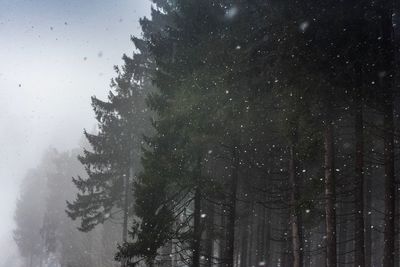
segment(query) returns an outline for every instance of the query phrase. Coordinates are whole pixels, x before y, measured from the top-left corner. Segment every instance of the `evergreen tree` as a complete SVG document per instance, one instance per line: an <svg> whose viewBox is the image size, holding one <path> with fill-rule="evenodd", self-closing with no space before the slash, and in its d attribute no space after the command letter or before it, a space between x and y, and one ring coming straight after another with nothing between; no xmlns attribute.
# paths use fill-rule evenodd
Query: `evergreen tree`
<svg viewBox="0 0 400 267"><path fill-rule="evenodd" d="M102 101L92 96L92 104L98 123L98 133L91 134L85 131L85 135L91 147L90 149L85 149L83 155L79 157L80 162L84 165L88 178L77 177L72 180L79 191L75 201L68 203L67 213L74 220L79 218L81 223L80 230L85 231L90 231L97 225L112 217L123 218L123 240L126 241L128 219L131 207L129 197L131 193L130 185L133 181L134 173L140 171L140 149L142 145L142 136L149 128L150 115L144 101L145 97L149 92L151 86L144 73L150 64L146 55L145 47L133 38L138 49L142 49L142 53L135 54L133 58L123 57L125 63L122 70L116 66L117 78L112 80L110 93L107 101ZM122 216L118 214L122 208Z"/></svg>

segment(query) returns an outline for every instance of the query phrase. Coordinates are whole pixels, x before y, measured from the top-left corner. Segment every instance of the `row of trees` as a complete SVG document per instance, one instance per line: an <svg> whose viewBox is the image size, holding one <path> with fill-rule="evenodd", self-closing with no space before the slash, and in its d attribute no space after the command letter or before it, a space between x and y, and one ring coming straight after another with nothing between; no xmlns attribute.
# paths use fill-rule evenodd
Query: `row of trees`
<svg viewBox="0 0 400 267"><path fill-rule="evenodd" d="M71 221L65 213L65 202L74 198L76 190L71 182L71 177L80 173L84 176L84 171L77 159L80 148L69 152L58 152L54 149L49 149L45 154L39 166L29 171L21 185L21 192L17 204L15 216L16 228L14 232L14 238L18 246L23 261L21 266L32 267L79 267L83 266L92 267L103 266L113 267L118 266L113 259L116 250L117 242L120 242L120 220L111 221L84 235L75 229L80 225Z"/></svg>
<svg viewBox="0 0 400 267"><path fill-rule="evenodd" d="M67 214L80 223L80 230L87 231L116 218L123 219L122 240L115 258L124 266L247 266L369 266L391 267L400 264L398 231L399 187L395 177L398 138L397 87L397 36L395 4L387 0L310 1L212 0L153 0L152 16L141 20L143 34L140 38L132 37L136 50L132 57L124 56L124 66L118 69L108 100L91 99L100 130L95 134L84 133L92 147L79 157L89 177L75 177L73 181L79 192L75 200L68 203Z"/></svg>

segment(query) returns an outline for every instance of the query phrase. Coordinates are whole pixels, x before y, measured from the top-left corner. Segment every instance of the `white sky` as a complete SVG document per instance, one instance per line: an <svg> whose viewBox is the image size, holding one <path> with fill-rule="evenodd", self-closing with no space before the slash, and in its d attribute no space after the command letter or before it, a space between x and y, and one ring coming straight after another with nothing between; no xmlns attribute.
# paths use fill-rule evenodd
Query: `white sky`
<svg viewBox="0 0 400 267"><path fill-rule="evenodd" d="M10 250L9 242L11 238L15 200L18 195L19 184L27 169L35 167L47 147L52 146L62 150L77 147L82 136L83 128L92 129L95 122L90 103L91 95L105 97L108 92L110 80L114 76L113 65L122 63L121 58L123 53L131 54L134 46L130 41L130 35L140 35L139 18L149 14L150 10L150 0L0 0L0 215L0 253L6 248ZM0 266L6 255L0 254Z"/></svg>

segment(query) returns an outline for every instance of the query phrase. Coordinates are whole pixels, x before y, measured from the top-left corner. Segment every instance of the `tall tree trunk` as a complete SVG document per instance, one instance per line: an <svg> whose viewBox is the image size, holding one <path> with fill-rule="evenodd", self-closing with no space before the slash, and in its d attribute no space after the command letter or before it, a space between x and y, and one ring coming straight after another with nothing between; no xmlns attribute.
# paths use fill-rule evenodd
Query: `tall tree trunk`
<svg viewBox="0 0 400 267"><path fill-rule="evenodd" d="M206 228L206 239L205 246L206 262L205 266L210 267L213 265L214 247L214 204L212 203L208 203L207 207Z"/></svg>
<svg viewBox="0 0 400 267"><path fill-rule="evenodd" d="M268 209L266 209L266 231L264 239L265 237L264 256L264 260L267 266L272 263L273 258L272 251L271 238L272 240L272 227L271 216L272 212Z"/></svg>
<svg viewBox="0 0 400 267"><path fill-rule="evenodd" d="M322 252L317 254L316 253L314 263L315 261L314 267L320 267L318 266L326 267L326 261L327 253L326 249L325 249L320 251ZM317 249L321 246L318 243L319 243L324 239L325 225L324 223L321 223L318 228L318 230L317 230L319 234L316 237L316 242L317 242L316 246L313 248ZM322 235L319 233L323 233Z"/></svg>
<svg viewBox="0 0 400 267"><path fill-rule="evenodd" d="M372 222L371 218L372 214L371 209L372 211L372 190L371 179L368 175L365 180L365 213L364 211L365 219L365 266L368 267L372 267L372 232L371 230Z"/></svg>
<svg viewBox="0 0 400 267"><path fill-rule="evenodd" d="M395 230L397 234L396 233L395 242L395 266L399 267L400 265L400 226L398 221L398 217L400 214L400 198L398 197L396 197L396 203L395 210L396 208L395 223ZM399 186L397 183L395 192L400 192L400 185Z"/></svg>
<svg viewBox="0 0 400 267"><path fill-rule="evenodd" d="M301 267L303 264L303 249L302 244L301 213L298 208L299 194L299 179L297 163L296 155L296 151L295 144L292 144L290 148L289 172L290 192L290 213L291 235L292 249L293 263L293 267Z"/></svg>
<svg viewBox="0 0 400 267"><path fill-rule="evenodd" d="M311 267L312 260L311 251L313 243L312 242L312 236L310 231L308 230L306 231L304 231L304 238L306 242L305 241L304 248L304 266L307 267Z"/></svg>
<svg viewBox="0 0 400 267"><path fill-rule="evenodd" d="M393 37L393 23L392 21L393 5L392 1L388 1L383 3L381 18L382 26L382 66L385 71L386 69L386 75L382 78L381 83L384 94L383 93L384 121L384 154L385 176L385 197L384 240L384 246L383 267L394 267L395 241L395 185L394 162L394 126L393 103L393 81L395 73L395 47Z"/></svg>
<svg viewBox="0 0 400 267"><path fill-rule="evenodd" d="M364 230L365 229L364 222L364 152L363 113L362 100L361 95L355 96L355 107L356 111L355 118L355 138L356 142L355 165L355 254L354 267L365 267L365 253Z"/></svg>
<svg viewBox="0 0 400 267"><path fill-rule="evenodd" d="M326 251L327 255L326 260L326 267L336 267L337 258L336 243L336 212L335 208L336 196L335 183L334 150L333 125L333 121L331 116L333 111L332 104L329 96L326 102L326 115L324 134L325 160L325 197L326 203L325 203L326 235Z"/></svg>
<svg viewBox="0 0 400 267"><path fill-rule="evenodd" d="M240 242L241 240L240 251L241 249L240 258L240 267L248 267L247 263L248 259L247 255L248 247L248 219L247 217L242 220L241 231L242 236Z"/></svg>
<svg viewBox="0 0 400 267"><path fill-rule="evenodd" d="M254 202L252 202L251 209L251 211L249 215L249 219L247 225L249 239L248 240L248 265L246 266L252 266L254 261L254 256L253 258L254 252L253 254L254 231L253 224L254 226Z"/></svg>
<svg viewBox="0 0 400 267"><path fill-rule="evenodd" d="M235 257L234 266L239 266L240 258L240 251L237 249L235 249ZM239 240L237 240L235 246L237 248L239 248L240 247Z"/></svg>
<svg viewBox="0 0 400 267"><path fill-rule="evenodd" d="M258 249L257 247L259 257L258 258L258 262L262 262L265 263L266 257L265 258L266 251L265 253L266 233L266 208L262 206L260 208L262 209L261 214L261 221L259 221L258 232L259 240L258 245Z"/></svg>
<svg viewBox="0 0 400 267"><path fill-rule="evenodd" d="M348 228L348 224L346 219L343 215L340 222L339 221L339 225L338 242L339 240L338 247L338 266L341 267L345 267L347 266L346 261L347 250ZM349 210L346 203L342 202L341 204L340 211L342 214L346 214L350 211Z"/></svg>
<svg viewBox="0 0 400 267"><path fill-rule="evenodd" d="M221 266L224 266L225 264L227 252L226 251L226 226L227 228L226 221L225 207L226 207L223 203L220 207L220 218L219 237L219 246L218 251L219 257L218 261Z"/></svg>
<svg viewBox="0 0 400 267"><path fill-rule="evenodd" d="M279 218L276 222L278 227L281 231L280 236L278 252L277 250L276 253L278 257L278 262L280 263L279 267L290 267L292 263L291 244L292 241L290 236L291 235L287 233L290 232L290 212L285 210L285 211L282 210L281 214L277 215ZM276 262L273 266L277 265L278 266ZM274 232L274 228L272 228L273 230ZM273 234L272 237L273 239Z"/></svg>
<svg viewBox="0 0 400 267"><path fill-rule="evenodd" d="M394 145L393 132L394 128L393 121L393 102L387 98L386 100L388 103L385 104L384 123L384 151L385 173L385 197L384 204L385 202L384 235L384 248L383 267L394 267L395 241L395 188L394 165Z"/></svg>
<svg viewBox="0 0 400 267"><path fill-rule="evenodd" d="M238 177L239 159L238 152L236 147L234 147L232 155L231 172L231 179L229 199L227 229L227 239L226 250L227 252L225 264L226 267L234 267L234 257L235 231L236 209L237 188L238 186Z"/></svg>
<svg viewBox="0 0 400 267"><path fill-rule="evenodd" d="M257 225L257 239L256 243L257 245L256 249L256 253L257 259L256 257L256 262L261 264L265 259L264 254L265 234L265 208L261 206L258 209L260 213L260 216L258 216Z"/></svg>

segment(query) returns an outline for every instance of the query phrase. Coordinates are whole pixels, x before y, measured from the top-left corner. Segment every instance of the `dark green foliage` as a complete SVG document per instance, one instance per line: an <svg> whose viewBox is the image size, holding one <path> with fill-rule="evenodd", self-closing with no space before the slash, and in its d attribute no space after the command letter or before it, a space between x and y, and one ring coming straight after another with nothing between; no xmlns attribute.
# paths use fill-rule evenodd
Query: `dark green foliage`
<svg viewBox="0 0 400 267"><path fill-rule="evenodd" d="M266 260L266 265L303 266L303 254L311 255L312 245L318 253L327 247L327 266L336 266L336 228L346 229L347 218L357 213L357 224L363 229L363 160L363 122L353 123L355 111L385 111L385 149L387 178L387 209L386 220L390 225L385 234L393 233L393 156L393 107L394 47L390 35L390 8L385 1L372 2L355 0L339 1L183 0L154 0L151 17L140 20L144 36L132 39L138 49L146 52L125 59L125 67L113 84L117 94L110 94L109 101L92 100L100 127L99 135L86 135L94 151L86 151L81 161L87 168L89 179L74 179L75 184L82 191L75 204L69 204L71 218L82 218L82 230L89 230L105 219L104 215L121 205L121 176L126 175L131 162L130 151L139 149L133 143L138 133L134 131L139 117L131 110L136 98L142 103L143 95L128 92L141 92L142 82L151 80L157 89L147 96L146 104L155 114L152 124L154 132L146 135L141 160L136 159L135 166L141 165L133 185L133 202L134 216L129 241L121 245L116 258L123 262L127 257L132 267L143 261L150 265L165 261L195 266L214 263L230 267L239 264L243 266L252 266ZM346 205L336 205L351 201L357 204L352 207L352 215L341 215ZM355 249L356 264L363 266L363 249ZM245 233L257 226L257 242ZM364 246L359 229L355 244ZM312 236L313 245L303 243L305 236ZM279 249L279 253L264 253L267 248ZM246 241L238 242L237 232L246 237ZM205 220L208 210L213 210L213 218ZM252 256L254 244L258 246L256 258ZM220 245L219 251L215 254L214 241ZM350 198L355 190L359 193L355 199ZM346 217L336 223L336 215ZM263 218L252 222L261 212ZM391 257L386 253L386 262L391 262ZM365 120L375 120L370 114ZM324 220L327 226L321 233ZM394 244L391 238L388 247ZM165 258L165 249L170 257Z"/></svg>
<svg viewBox="0 0 400 267"><path fill-rule="evenodd" d="M89 231L112 216L115 207L122 208L124 196L124 177L129 176L129 166L139 166L140 151L142 144L142 136L148 129L150 116L144 100L150 89L149 81L144 74L149 65L148 58L143 55L147 52L143 49L143 53L134 54L133 58L123 57L125 64L121 70L116 66L117 78L112 80L110 93L107 101L102 101L92 96L92 104L98 123L98 132L92 134L85 131L85 135L90 145L90 149L85 149L83 155L79 156L79 160L85 167L88 178L77 177L72 180L79 191L75 201L67 204L67 213L74 220L78 218L82 221L80 230ZM139 46L141 42L134 40ZM140 171L140 168L136 167L135 171Z"/></svg>

